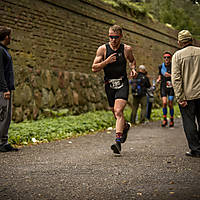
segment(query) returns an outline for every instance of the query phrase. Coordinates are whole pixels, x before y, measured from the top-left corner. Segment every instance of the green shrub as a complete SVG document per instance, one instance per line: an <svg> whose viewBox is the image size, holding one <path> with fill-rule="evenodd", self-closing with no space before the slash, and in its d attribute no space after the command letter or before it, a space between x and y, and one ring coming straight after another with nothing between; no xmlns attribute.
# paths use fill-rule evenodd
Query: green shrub
<svg viewBox="0 0 200 200"><path fill-rule="evenodd" d="M94 112L90 112L76 116L69 116L50 118L46 118L35 121L26 121L19 123L11 123L9 131L9 142L13 144L20 145L24 145L34 143L45 142L49 142L54 140L58 140L66 138L76 137L82 135L89 134L98 131L107 129L109 127L115 127L115 120L111 111L98 111ZM158 109L154 109L152 112L152 120L160 120L162 117L162 108ZM125 118L128 122L131 114L131 108L127 106L124 112ZM175 106L175 117L179 117L180 115L179 111L177 106ZM137 114L140 115L140 109Z"/></svg>

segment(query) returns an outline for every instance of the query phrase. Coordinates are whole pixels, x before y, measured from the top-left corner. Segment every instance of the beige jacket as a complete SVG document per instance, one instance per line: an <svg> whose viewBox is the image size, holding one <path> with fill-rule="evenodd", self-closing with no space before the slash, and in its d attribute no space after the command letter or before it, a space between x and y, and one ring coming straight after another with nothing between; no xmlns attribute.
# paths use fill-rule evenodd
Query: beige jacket
<svg viewBox="0 0 200 200"><path fill-rule="evenodd" d="M178 102L184 100L191 100L200 98L200 47L188 46L178 51L173 55L172 60L172 82L176 98Z"/></svg>

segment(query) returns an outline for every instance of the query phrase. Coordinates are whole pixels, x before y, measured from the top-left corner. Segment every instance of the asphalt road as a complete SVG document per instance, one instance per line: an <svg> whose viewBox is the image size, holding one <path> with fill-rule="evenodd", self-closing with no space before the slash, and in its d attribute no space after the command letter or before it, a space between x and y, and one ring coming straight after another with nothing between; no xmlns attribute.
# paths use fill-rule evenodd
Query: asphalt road
<svg viewBox="0 0 200 200"><path fill-rule="evenodd" d="M0 153L0 200L101 200L130 200L134 199L139 200L200 200L200 158L194 158L186 157L185 153L188 149L187 144L180 119L176 119L174 128L164 128L160 127L160 122L155 122L144 125L132 127L129 132L127 141L122 147L122 152L120 156L114 156L110 148L114 140L114 132L102 132L77 138L24 147L18 152Z"/></svg>

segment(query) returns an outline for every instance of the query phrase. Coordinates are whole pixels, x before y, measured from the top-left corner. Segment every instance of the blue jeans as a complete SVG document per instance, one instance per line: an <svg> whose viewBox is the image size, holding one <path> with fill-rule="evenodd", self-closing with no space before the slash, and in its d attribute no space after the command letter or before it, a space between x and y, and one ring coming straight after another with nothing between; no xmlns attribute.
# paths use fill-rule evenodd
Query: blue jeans
<svg viewBox="0 0 200 200"><path fill-rule="evenodd" d="M181 107L179 104L180 111L182 116L183 126L186 136L188 143L189 148L193 151L200 153L200 99L197 99L193 100L187 101L188 105L185 107Z"/></svg>

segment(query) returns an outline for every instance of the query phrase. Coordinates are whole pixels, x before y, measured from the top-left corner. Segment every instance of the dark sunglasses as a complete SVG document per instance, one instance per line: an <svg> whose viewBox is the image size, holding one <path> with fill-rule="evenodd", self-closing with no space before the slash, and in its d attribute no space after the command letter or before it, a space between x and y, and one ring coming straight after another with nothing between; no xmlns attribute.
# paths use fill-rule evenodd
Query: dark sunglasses
<svg viewBox="0 0 200 200"><path fill-rule="evenodd" d="M117 36L109 35L109 38L113 39L117 39L121 36Z"/></svg>
<svg viewBox="0 0 200 200"><path fill-rule="evenodd" d="M170 59L172 57L168 56L165 56L164 59L168 59L166 58Z"/></svg>

